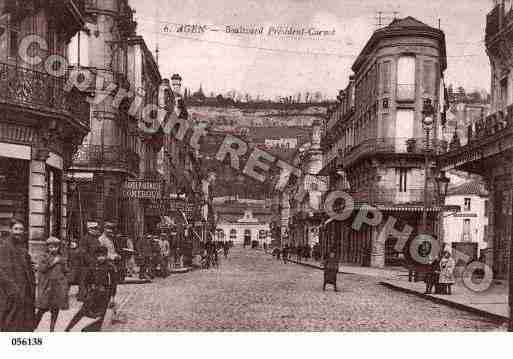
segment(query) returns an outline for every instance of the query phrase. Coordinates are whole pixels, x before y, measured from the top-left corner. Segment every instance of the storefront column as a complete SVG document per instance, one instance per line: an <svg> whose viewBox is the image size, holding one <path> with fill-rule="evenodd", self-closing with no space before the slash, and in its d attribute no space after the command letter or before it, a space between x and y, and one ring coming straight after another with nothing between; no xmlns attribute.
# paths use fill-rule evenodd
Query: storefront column
<svg viewBox="0 0 513 359"><path fill-rule="evenodd" d="M45 161L38 158L30 160L29 171L29 219L28 228L29 250L32 255L37 257L44 252L46 213L46 166Z"/></svg>

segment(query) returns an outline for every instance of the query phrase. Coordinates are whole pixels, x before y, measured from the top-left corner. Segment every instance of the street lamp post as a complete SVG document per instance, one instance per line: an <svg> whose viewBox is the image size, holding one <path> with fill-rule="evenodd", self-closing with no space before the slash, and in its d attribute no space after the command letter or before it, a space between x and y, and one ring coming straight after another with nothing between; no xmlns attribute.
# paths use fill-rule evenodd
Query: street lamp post
<svg viewBox="0 0 513 359"><path fill-rule="evenodd" d="M439 171L438 175L435 179L436 185L437 186L438 202L440 209L438 218L439 228L438 239L441 245L444 243L443 214L443 208L445 203L445 199L447 194L448 185L451 180L445 175L445 171Z"/></svg>
<svg viewBox="0 0 513 359"><path fill-rule="evenodd" d="M434 109L431 103L431 99L426 99L423 105L423 111L422 109L423 118L422 122L425 133L425 137L426 141L424 149L424 154L425 164L424 168L425 172L424 183L424 196L422 218L422 232L425 233L427 232L427 212L428 192L427 194L428 185L429 159L428 159L430 151L430 132L433 126L433 119Z"/></svg>

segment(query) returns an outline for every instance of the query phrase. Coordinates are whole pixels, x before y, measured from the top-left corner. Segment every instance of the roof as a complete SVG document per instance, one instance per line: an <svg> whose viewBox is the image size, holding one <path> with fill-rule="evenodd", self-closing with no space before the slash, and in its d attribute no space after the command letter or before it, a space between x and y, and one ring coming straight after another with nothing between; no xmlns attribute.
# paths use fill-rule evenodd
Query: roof
<svg viewBox="0 0 513 359"><path fill-rule="evenodd" d="M215 211L219 214L231 214L238 215L238 218L242 217L247 209L248 210L252 211L253 215L266 214L271 214L271 209L268 207L264 207L260 205L251 204L235 202L234 203L230 203L214 204Z"/></svg>
<svg viewBox="0 0 513 359"><path fill-rule="evenodd" d="M469 181L462 184L449 187L448 191L447 196L464 195L475 195L483 197L487 197L489 194L485 187L483 182L475 180Z"/></svg>
<svg viewBox="0 0 513 359"><path fill-rule="evenodd" d="M400 19L396 19L387 26L383 28L379 29L374 32L353 64L351 68L356 75L367 59L368 55L372 53L376 46L383 38L401 36L421 36L434 38L440 41L442 69L446 70L446 51L445 36L444 32L439 29L430 26L410 16Z"/></svg>
<svg viewBox="0 0 513 359"><path fill-rule="evenodd" d="M430 26L410 16L407 17L402 19L395 19L387 26L390 27L422 27L431 28Z"/></svg>

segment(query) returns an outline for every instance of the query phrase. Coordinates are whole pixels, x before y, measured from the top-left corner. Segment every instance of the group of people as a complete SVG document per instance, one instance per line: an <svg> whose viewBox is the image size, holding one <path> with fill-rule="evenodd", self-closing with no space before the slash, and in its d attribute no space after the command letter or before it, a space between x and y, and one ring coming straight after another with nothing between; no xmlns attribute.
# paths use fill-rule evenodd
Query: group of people
<svg viewBox="0 0 513 359"><path fill-rule="evenodd" d="M430 264L424 280L425 280L426 286L425 294L431 294L434 288L436 294L444 294L448 295L452 294L452 286L455 282L454 271L456 264L449 251L444 251L441 256L433 259Z"/></svg>
<svg viewBox="0 0 513 359"><path fill-rule="evenodd" d="M70 262L65 253L65 247L60 239L51 236L46 241L46 251L35 264L28 252L28 242L25 235L25 224L18 220L12 220L8 237L0 240L0 331L34 331L38 326L45 313L50 312L50 330L54 331L60 311L69 309ZM87 255L83 257L82 265L75 274L79 278L82 294L79 299L82 303L81 307L66 327L66 331L71 330L83 317L98 318L97 323L89 329L98 330L101 326L107 310L114 302L119 275L119 270L115 263L117 256L112 238L114 224L105 225L105 231L97 238L97 242L89 248Z"/></svg>
<svg viewBox="0 0 513 359"><path fill-rule="evenodd" d="M228 257L230 248L233 246L233 242L225 241L217 241L209 240L204 243L202 247L201 262L201 267L205 269L212 267L219 267L219 255L222 250L225 259L229 258Z"/></svg>
<svg viewBox="0 0 513 359"><path fill-rule="evenodd" d="M310 245L300 246L292 246L286 245L282 248L274 248L272 253L274 257L279 260L281 259L285 264L295 255L295 259L299 262L304 259L305 260L309 260L314 254L318 254L314 251L315 245L313 249ZM318 260L317 255L313 258Z"/></svg>

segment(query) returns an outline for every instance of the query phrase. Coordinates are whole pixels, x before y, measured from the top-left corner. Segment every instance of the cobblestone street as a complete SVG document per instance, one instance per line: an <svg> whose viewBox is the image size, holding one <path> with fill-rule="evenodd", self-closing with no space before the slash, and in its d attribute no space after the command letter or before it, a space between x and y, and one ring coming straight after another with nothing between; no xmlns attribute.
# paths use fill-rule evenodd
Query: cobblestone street
<svg viewBox="0 0 513 359"><path fill-rule="evenodd" d="M219 269L201 270L171 276L166 279L159 279L150 284L121 286L118 292L127 298L121 307L123 322L104 327L105 331L427 331L475 331L502 330L497 325L477 316L430 302L412 295L397 292L379 285L377 278L352 275L339 275L339 293L334 292L329 285L326 292L322 292L322 271L290 263L285 265L260 251L233 248L227 261L223 259Z"/></svg>

